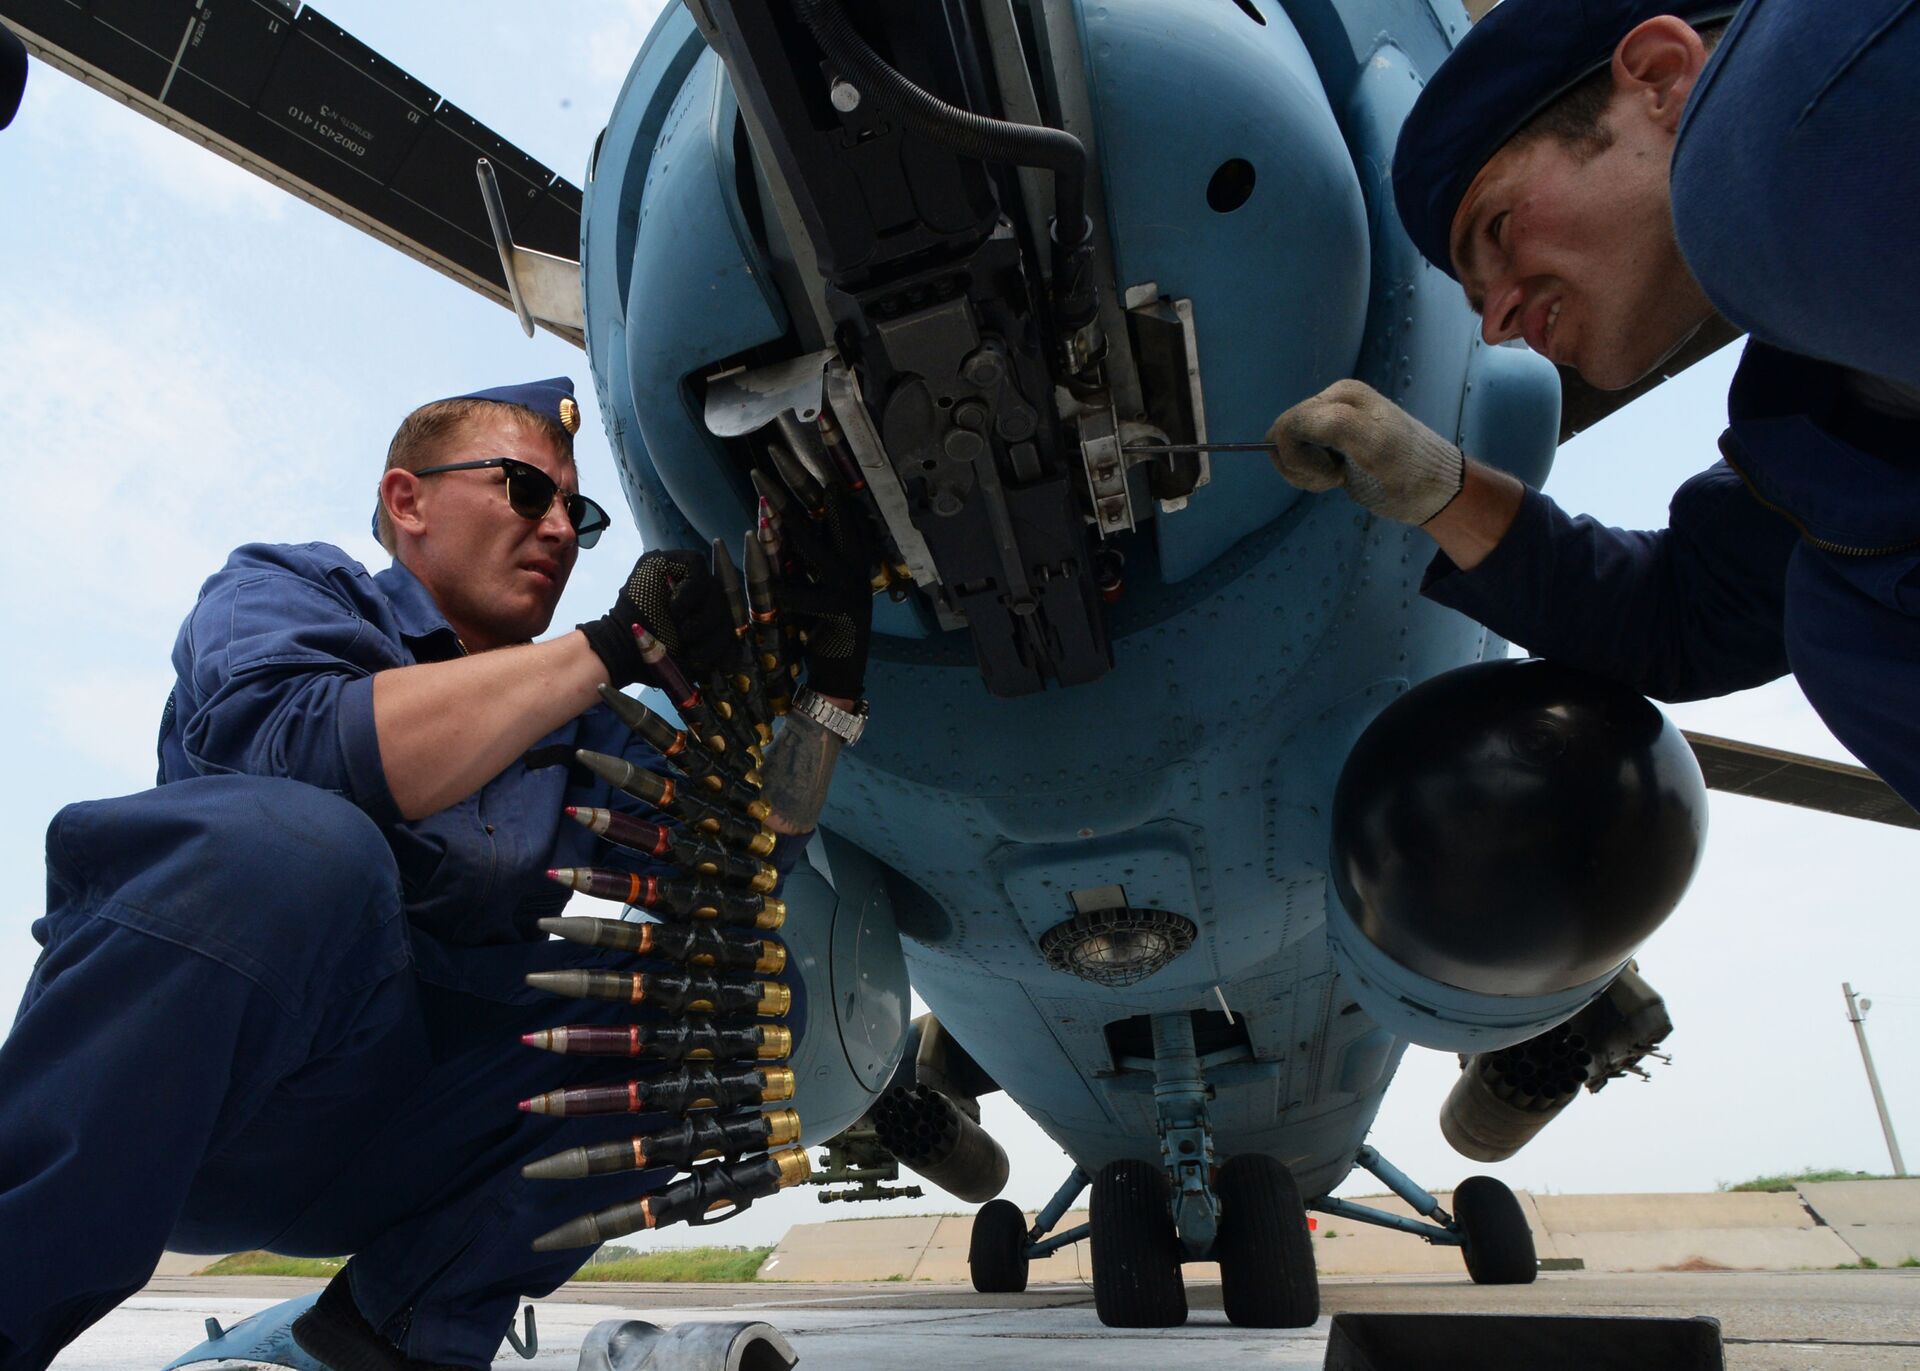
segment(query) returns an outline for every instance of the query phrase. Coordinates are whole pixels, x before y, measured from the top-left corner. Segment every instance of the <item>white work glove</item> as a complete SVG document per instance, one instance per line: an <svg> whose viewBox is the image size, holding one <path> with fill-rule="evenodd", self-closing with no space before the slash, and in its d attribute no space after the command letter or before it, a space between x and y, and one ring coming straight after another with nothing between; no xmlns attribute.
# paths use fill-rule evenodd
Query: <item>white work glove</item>
<svg viewBox="0 0 1920 1371"><path fill-rule="evenodd" d="M1284 412L1266 434L1277 470L1295 487L1315 493L1343 485L1355 504L1384 517L1412 525L1422 525L1447 506L1463 487L1465 460L1462 452L1366 384L1344 379Z"/></svg>

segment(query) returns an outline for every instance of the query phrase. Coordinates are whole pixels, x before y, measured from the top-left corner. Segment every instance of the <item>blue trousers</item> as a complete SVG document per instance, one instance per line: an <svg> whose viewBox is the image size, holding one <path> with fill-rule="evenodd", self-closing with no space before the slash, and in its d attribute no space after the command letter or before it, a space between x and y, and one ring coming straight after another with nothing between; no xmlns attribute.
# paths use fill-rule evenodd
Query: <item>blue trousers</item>
<svg viewBox="0 0 1920 1371"><path fill-rule="evenodd" d="M631 1116L560 1120L518 1113L516 1100L558 1086L626 1078L628 1063L551 1055L520 1045L518 1034L563 1023L628 1021L631 1007L557 1000L524 987L527 971L622 964L619 956L558 942L452 949L409 928L393 860L378 828L346 800L292 781L235 776L184 781L130 797L68 806L49 828L45 941L0 1064L0 1371L40 1371L70 1339L147 1281L163 1249L221 1252L258 1248L305 1255L353 1255L348 1276L360 1311L413 1358L486 1367L521 1297L547 1294L589 1255L588 1249L537 1255L530 1240L562 1221L657 1188L665 1172L564 1182L523 1180L519 1165L565 1147L632 1135L666 1120Z"/></svg>

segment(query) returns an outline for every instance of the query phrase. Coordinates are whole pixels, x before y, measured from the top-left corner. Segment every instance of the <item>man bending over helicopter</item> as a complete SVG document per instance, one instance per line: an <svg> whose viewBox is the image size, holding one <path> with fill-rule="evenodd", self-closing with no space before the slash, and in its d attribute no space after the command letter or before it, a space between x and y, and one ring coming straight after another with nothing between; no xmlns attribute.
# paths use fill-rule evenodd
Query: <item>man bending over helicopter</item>
<svg viewBox="0 0 1920 1371"><path fill-rule="evenodd" d="M1624 388L1654 370L1716 312L1752 334L1730 392L1722 461L1680 487L1664 531L1628 533L1567 515L1544 495L1473 459L1359 381L1344 381L1286 411L1268 434L1282 475L1307 491L1341 486L1369 511L1423 527L1440 546L1423 591L1533 652L1614 678L1658 699L1703 698L1757 685L1791 670L1833 733L1911 803L1920 803L1920 420L1920 89L1920 3L1870 0L1838 6L1795 0L1645 0L1504 0L1470 31L1424 89L1401 132L1392 173L1399 214L1422 255L1462 283L1489 345L1516 338L1602 389Z"/></svg>

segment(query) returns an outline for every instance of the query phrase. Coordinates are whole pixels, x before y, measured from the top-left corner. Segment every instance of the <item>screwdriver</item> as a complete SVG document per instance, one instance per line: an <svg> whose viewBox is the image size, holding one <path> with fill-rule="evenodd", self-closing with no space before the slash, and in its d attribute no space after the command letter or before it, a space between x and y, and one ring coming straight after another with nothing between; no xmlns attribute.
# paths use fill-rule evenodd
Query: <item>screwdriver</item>
<svg viewBox="0 0 1920 1371"><path fill-rule="evenodd" d="M1264 442L1247 443L1158 444L1154 443L1130 444L1123 446L1124 452L1160 455L1188 454L1218 452L1264 452L1271 453L1277 450L1274 444Z"/></svg>

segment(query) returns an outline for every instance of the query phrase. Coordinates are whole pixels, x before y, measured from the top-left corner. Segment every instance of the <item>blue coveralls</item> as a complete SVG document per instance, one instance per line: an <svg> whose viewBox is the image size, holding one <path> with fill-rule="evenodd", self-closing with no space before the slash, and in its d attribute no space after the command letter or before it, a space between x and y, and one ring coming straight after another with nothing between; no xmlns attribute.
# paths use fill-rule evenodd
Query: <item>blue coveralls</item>
<svg viewBox="0 0 1920 1371"><path fill-rule="evenodd" d="M1716 50L1684 115L1670 180L1678 241L1696 277L1722 314L1752 334L1730 392L1722 463L1681 487L1667 531L1634 534L1571 518L1531 491L1512 530L1478 568L1463 574L1442 554L1429 569L1424 592L1531 650L1613 677L1660 699L1700 698L1758 684L1791 670L1833 734L1908 800L1920 807L1920 0L1748 0Z"/></svg>
<svg viewBox="0 0 1920 1371"><path fill-rule="evenodd" d="M145 1282L162 1250L352 1255L349 1280L362 1313L415 1359L488 1366L522 1295L542 1295L569 1276L589 1252L533 1253L531 1238L567 1220L658 1186L667 1172L563 1182L523 1181L519 1165L565 1147L631 1135L666 1121L636 1116L559 1120L518 1113L516 1101L551 1087L631 1076L627 1062L556 1056L520 1045L520 1033L567 1023L632 1021L632 1007L558 1000L525 987L527 971L631 964L621 956L548 939L533 926L568 899L543 870L581 864L647 869L563 816L564 804L643 807L581 771L515 764L472 796L421 821L402 821L384 779L372 717L373 672L460 655L459 641L421 583L400 565L374 575L330 545L243 546L206 585L175 646L176 687L163 722L158 789L64 808L48 829L48 912L32 929L43 948L0 1063L0 1231L11 1254L0 1282L0 1369L35 1368ZM542 740L659 762L602 706ZM774 855L785 869L802 845L790 840Z"/></svg>

